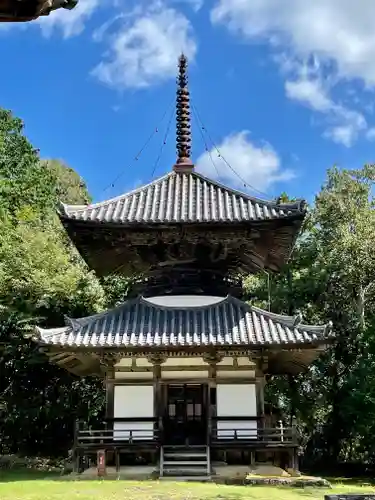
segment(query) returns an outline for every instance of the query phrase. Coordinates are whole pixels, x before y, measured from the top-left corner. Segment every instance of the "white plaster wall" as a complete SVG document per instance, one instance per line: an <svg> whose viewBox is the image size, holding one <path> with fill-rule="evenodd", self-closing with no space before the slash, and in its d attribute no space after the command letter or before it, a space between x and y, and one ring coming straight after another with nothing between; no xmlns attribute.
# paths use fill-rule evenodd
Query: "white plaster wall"
<svg viewBox="0 0 375 500"><path fill-rule="evenodd" d="M115 366L115 367L119 366L124 367L131 367L132 363L132 358L128 357L124 357L119 360L119 361Z"/></svg>
<svg viewBox="0 0 375 500"><path fill-rule="evenodd" d="M228 416L235 417L257 416L256 392L256 388L255 384L217 384L217 392L216 397L217 401L217 416L222 417ZM234 438L234 432L236 429L238 438L247 439L257 439L257 421L226 421L225 420L217 422L218 436L219 439L230 439Z"/></svg>
<svg viewBox="0 0 375 500"><path fill-rule="evenodd" d="M255 366L256 363L248 358L249 357L238 357L237 360L239 366Z"/></svg>
<svg viewBox="0 0 375 500"><path fill-rule="evenodd" d="M217 363L217 365L218 367L222 365L227 366L233 366L233 365L234 357L224 356L222 360Z"/></svg>
<svg viewBox="0 0 375 500"><path fill-rule="evenodd" d="M146 418L153 417L154 413L154 390L152 385L118 385L114 387L114 418ZM151 439L153 436L153 422L139 422L135 421L130 423L114 422L114 439L129 439L130 434L129 430L137 429L140 432L132 432L133 439Z"/></svg>

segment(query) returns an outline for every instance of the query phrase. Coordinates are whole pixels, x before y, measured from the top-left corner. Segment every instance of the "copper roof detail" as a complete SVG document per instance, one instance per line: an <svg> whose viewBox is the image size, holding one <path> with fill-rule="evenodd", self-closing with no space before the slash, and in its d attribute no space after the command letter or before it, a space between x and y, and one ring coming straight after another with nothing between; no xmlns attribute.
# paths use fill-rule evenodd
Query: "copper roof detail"
<svg viewBox="0 0 375 500"><path fill-rule="evenodd" d="M187 66L187 59L183 53L179 59L179 71L177 79L176 106L176 138L177 160L174 169L180 171L192 171L194 167L190 156L191 154L191 135L190 112L190 100L188 87Z"/></svg>
<svg viewBox="0 0 375 500"><path fill-rule="evenodd" d="M183 172L171 172L149 184L112 199L94 204L81 206L60 204L60 215L62 219L107 224L134 225L141 224L208 223L247 222L295 218L303 219L306 213L306 203L302 200L291 203L278 203L274 201L267 201L255 198L211 180L196 172L187 173Z"/></svg>
<svg viewBox="0 0 375 500"><path fill-rule="evenodd" d="M332 333L332 325L315 326L305 325L299 322L300 318L285 316L271 313L250 305L228 295L220 301L213 304L198 306L172 306L158 305L140 297L126 302L112 310L81 319L66 319L66 327L49 329L37 328L38 343L62 347L112 348L141 347L187 347L202 346L229 347L235 346L251 348L273 346L279 346L289 349L298 348L298 346L318 346L327 342Z"/></svg>

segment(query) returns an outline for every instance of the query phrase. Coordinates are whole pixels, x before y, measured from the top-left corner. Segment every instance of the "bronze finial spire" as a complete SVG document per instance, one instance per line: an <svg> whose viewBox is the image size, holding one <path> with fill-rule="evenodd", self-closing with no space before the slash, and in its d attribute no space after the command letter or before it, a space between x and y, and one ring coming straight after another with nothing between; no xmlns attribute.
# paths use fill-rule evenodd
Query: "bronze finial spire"
<svg viewBox="0 0 375 500"><path fill-rule="evenodd" d="M177 84L176 107L176 137L177 159L174 169L176 171L193 171L194 166L190 157L191 151L191 136L190 113L190 102L188 86L187 69L187 57L182 53L179 58Z"/></svg>

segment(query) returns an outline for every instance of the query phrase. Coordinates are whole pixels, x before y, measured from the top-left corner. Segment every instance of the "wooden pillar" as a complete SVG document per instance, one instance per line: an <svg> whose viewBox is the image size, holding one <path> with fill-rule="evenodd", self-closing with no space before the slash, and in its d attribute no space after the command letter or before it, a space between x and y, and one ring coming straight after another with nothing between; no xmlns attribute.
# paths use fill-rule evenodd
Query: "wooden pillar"
<svg viewBox="0 0 375 500"><path fill-rule="evenodd" d="M80 471L80 453L78 447L78 435L80 428L80 423L78 420L75 422L74 435L73 456L73 472L77 475Z"/></svg>
<svg viewBox="0 0 375 500"><path fill-rule="evenodd" d="M153 364L153 377L154 399L154 416L156 419L156 430L158 434L158 439L161 443L163 440L163 399L161 379L161 365L165 362L166 358L163 354L155 354L148 357L149 362Z"/></svg>
<svg viewBox="0 0 375 500"><path fill-rule="evenodd" d="M216 389L217 380L217 363L223 359L223 357L220 353L214 352L203 355L203 359L208 365L208 376L209 374L207 392L208 390L207 399L207 440L210 444L213 428L213 414L212 410L211 389Z"/></svg>
<svg viewBox="0 0 375 500"><path fill-rule="evenodd" d="M212 389L216 388L216 365L213 363L209 363L209 378L207 386L207 406L206 410L207 414L207 443L210 444L211 440L213 426L212 425L212 418L213 414L212 407L212 401L211 397Z"/></svg>
<svg viewBox="0 0 375 500"><path fill-rule="evenodd" d="M268 368L268 361L265 357L260 358L257 363L256 376L256 395L257 411L257 415L259 418L259 424L262 429L265 425L265 410L264 393L265 383L266 385L265 373Z"/></svg>
<svg viewBox="0 0 375 500"><path fill-rule="evenodd" d="M265 379L264 375L262 376L257 376L256 379L256 395L257 411L257 415L260 419L260 421L263 426L264 422L265 413L264 396Z"/></svg>
<svg viewBox="0 0 375 500"><path fill-rule="evenodd" d="M295 447L294 447L292 451L291 462L291 468L296 471L299 471L299 456L298 452L299 448ZM298 443L299 439L298 438L297 421L296 417L293 417L291 422L292 426L292 430L293 440L294 441Z"/></svg>
<svg viewBox="0 0 375 500"><path fill-rule="evenodd" d="M116 360L112 358L105 361L105 377L104 381L105 391L105 413L106 423L107 429L111 430L113 429L114 407L115 393L114 395L115 383L115 370L114 365L116 364Z"/></svg>
<svg viewBox="0 0 375 500"><path fill-rule="evenodd" d="M153 373L154 395L154 415L157 419L156 426L158 434L158 438L161 439L163 432L163 414L162 410L161 375L161 366L160 362L156 362L153 367Z"/></svg>
<svg viewBox="0 0 375 500"><path fill-rule="evenodd" d="M298 449L296 448L294 448L293 453L293 463L292 467L294 471L299 472L299 460Z"/></svg>

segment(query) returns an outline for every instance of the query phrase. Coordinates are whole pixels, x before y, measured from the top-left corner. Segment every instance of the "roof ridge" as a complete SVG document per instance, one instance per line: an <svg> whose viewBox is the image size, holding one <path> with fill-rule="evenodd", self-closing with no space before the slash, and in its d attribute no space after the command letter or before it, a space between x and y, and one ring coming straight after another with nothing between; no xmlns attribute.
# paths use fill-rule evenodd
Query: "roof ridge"
<svg viewBox="0 0 375 500"><path fill-rule="evenodd" d="M257 197L241 191L240 190L226 185L219 181L207 177L201 173L195 170L190 172L178 171L171 171L146 184L136 188L128 192L123 193L115 197L91 204L81 205L67 204L59 201L58 207L64 215L68 215L68 211L73 209L78 210L93 209L105 206L129 196L132 196L154 185L159 183L168 178L174 176L194 176L208 183L233 194L255 203L278 209L299 209L303 212L303 207L306 202L302 198L290 203L278 203L274 200L268 200Z"/></svg>

